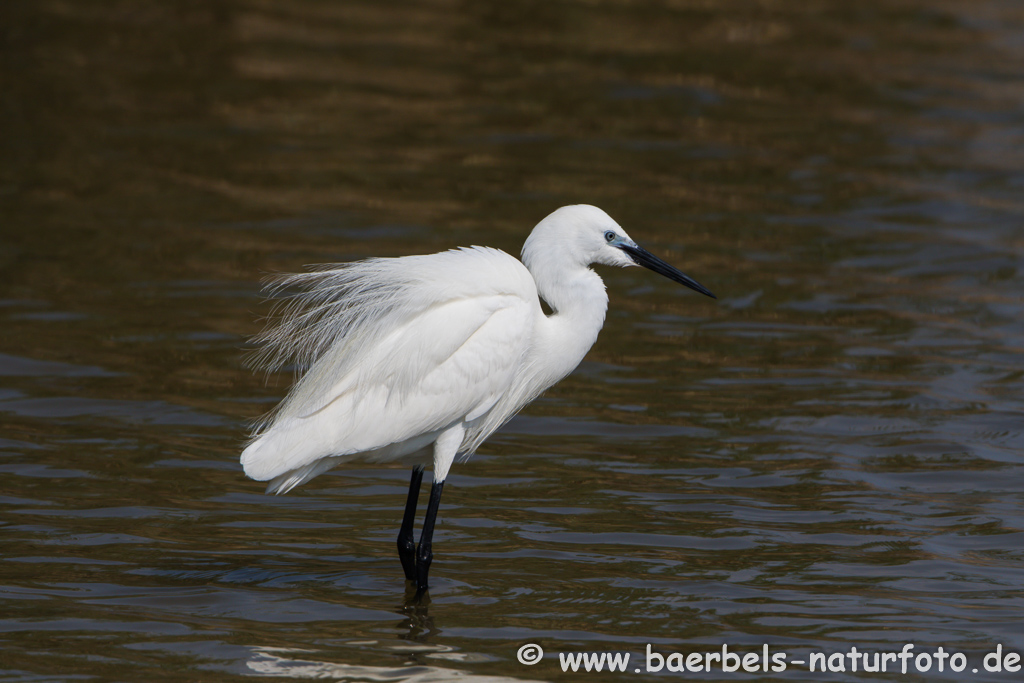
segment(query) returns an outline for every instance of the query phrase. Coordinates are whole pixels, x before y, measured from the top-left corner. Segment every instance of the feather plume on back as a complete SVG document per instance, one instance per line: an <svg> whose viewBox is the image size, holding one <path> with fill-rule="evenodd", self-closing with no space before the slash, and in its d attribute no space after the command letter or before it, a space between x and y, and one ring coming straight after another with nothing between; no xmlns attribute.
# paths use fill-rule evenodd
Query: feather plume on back
<svg viewBox="0 0 1024 683"><path fill-rule="evenodd" d="M403 293L409 291L416 279L408 277L396 258L373 258L358 262L312 266L310 272L272 275L266 281L265 293L269 299L278 299L272 308L267 327L250 341L258 347L248 358L249 367L271 373L293 363L298 378L333 349L336 360L333 368L338 371L357 365L360 355L357 346L348 353L338 353L339 349L348 349L345 339L358 339L363 350L370 347L375 338L391 329L383 321L400 316L402 308L410 305ZM260 427L286 406L287 400L259 422ZM294 395L301 384L312 378L307 373L292 390ZM335 378L321 377L330 382ZM285 291L298 289L282 296Z"/></svg>

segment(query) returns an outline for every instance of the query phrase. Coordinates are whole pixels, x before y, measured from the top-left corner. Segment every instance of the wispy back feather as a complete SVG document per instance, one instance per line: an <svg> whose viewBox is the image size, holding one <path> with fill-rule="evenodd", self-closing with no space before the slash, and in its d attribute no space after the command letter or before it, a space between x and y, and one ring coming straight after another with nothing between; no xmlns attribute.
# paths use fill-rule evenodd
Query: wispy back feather
<svg viewBox="0 0 1024 683"><path fill-rule="evenodd" d="M271 373L293 363L298 373L304 372L339 340L357 330L373 327L374 323L388 316L400 302L399 294L411 284L411 278L403 278L401 269L395 268L397 259L373 258L358 262L309 266L310 272L273 274L266 279L264 292L268 299L277 299L268 317L270 321L264 330L252 338L251 342L258 347L246 361L250 367ZM294 288L299 291L285 293Z"/></svg>

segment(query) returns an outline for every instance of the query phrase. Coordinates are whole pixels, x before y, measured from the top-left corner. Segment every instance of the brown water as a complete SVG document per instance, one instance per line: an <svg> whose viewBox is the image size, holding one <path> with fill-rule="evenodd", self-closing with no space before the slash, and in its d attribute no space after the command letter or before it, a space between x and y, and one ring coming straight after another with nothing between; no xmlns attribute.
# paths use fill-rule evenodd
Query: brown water
<svg viewBox="0 0 1024 683"><path fill-rule="evenodd" d="M234 680L253 675L371 681L587 680L595 674L562 672L558 653L630 652L629 670L596 679L637 680L649 644L660 653L718 650L786 652L792 661L849 650L964 652L965 673L879 674L887 679L1017 680L1020 673L985 673L985 652L1024 650L1024 435L1024 299L1024 7L1009 0L566 2L476 3L41 0L0 4L0 672L2 680ZM580 201L605 207L637 239L717 292L716 303L639 269L603 271L612 299L606 330L582 366L452 471L440 514L429 604L408 603L394 546L408 477L404 469L352 466L327 474L286 497L266 497L236 462L248 422L283 396L288 376L266 383L241 366L241 348L261 324L260 276L313 263L485 244L516 252L532 226L555 207ZM674 673L704 679L860 680L847 672ZM548 656L532 667L516 661L523 644L541 644Z"/></svg>

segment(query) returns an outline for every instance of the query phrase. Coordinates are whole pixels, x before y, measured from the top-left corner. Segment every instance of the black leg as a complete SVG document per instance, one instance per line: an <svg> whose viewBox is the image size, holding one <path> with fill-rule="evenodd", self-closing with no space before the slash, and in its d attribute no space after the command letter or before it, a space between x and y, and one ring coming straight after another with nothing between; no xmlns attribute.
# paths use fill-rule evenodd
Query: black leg
<svg viewBox="0 0 1024 683"><path fill-rule="evenodd" d="M444 483L443 481L433 483L419 543L416 554L416 574L417 590L421 592L426 590L428 586L427 578L432 558L432 550L431 546L436 517L439 506Z"/></svg>
<svg viewBox="0 0 1024 683"><path fill-rule="evenodd" d="M416 565L416 546L413 531L416 509L423 473L423 467L418 465L413 468L403 520L397 540L398 552L407 580L412 581L417 580Z"/></svg>

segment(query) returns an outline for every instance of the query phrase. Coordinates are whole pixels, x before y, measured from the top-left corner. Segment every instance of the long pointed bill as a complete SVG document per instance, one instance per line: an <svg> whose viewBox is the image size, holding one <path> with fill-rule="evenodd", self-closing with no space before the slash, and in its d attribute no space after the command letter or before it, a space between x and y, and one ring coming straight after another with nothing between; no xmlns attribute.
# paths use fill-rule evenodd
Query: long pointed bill
<svg viewBox="0 0 1024 683"><path fill-rule="evenodd" d="M636 264L649 269L674 281L712 298L717 298L711 291L696 281L639 246L622 244L619 248L630 256Z"/></svg>

